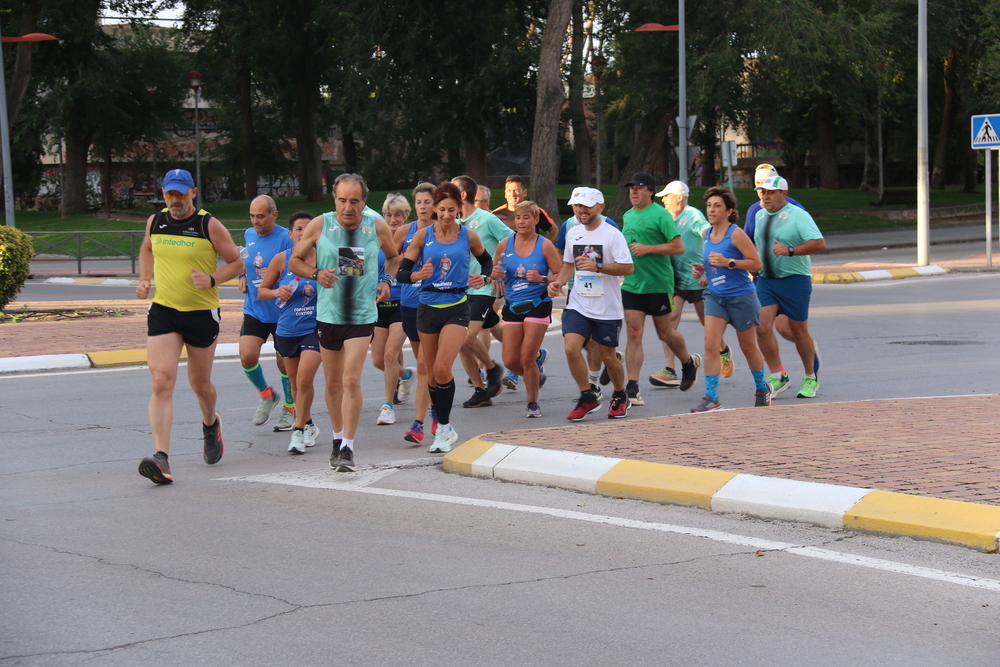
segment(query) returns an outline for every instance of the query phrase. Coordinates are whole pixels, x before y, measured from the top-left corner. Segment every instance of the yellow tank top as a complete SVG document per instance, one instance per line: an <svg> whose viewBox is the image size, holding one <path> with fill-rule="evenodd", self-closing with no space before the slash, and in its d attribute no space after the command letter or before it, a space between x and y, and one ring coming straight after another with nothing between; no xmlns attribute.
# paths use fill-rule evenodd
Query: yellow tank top
<svg viewBox="0 0 1000 667"><path fill-rule="evenodd" d="M218 266L218 254L209 237L207 224L212 215L202 210L183 220L174 220L165 208L154 218L150 231L150 237L154 259L155 288L152 302L180 311L191 311L215 309L219 307L218 288L196 289L192 281L192 268L211 275Z"/></svg>

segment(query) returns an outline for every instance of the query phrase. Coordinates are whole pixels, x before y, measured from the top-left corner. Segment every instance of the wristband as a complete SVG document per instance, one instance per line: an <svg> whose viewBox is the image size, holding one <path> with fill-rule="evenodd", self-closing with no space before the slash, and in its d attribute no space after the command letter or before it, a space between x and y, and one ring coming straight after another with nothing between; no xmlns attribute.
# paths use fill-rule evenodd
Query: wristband
<svg viewBox="0 0 1000 667"><path fill-rule="evenodd" d="M213 275L208 276L210 277L211 284L210 286L211 288L215 288L216 286L216 280Z"/></svg>
<svg viewBox="0 0 1000 667"><path fill-rule="evenodd" d="M313 273L312 276L312 280L317 280L319 271L318 267Z"/></svg>

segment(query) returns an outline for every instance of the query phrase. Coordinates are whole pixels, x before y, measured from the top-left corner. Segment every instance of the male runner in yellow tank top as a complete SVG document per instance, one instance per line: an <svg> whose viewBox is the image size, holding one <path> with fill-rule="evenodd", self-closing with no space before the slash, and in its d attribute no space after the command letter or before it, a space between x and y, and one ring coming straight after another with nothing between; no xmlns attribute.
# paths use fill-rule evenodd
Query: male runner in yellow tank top
<svg viewBox="0 0 1000 667"><path fill-rule="evenodd" d="M235 278L243 272L243 262L229 232L220 221L194 206L197 189L189 172L174 168L164 177L162 188L167 208L149 218L139 256L140 268L136 297L143 300L149 297L152 276L157 280L148 314L147 362L152 378L148 413L155 451L154 455L143 459L139 465L139 473L157 484L169 484L173 482L168 459L173 412L173 394L182 349L186 344L188 352L188 378L202 412L203 436L203 457L207 464L218 463L224 452L220 415L216 411L216 390L210 379L219 329L218 284ZM220 255L226 265L217 266Z"/></svg>

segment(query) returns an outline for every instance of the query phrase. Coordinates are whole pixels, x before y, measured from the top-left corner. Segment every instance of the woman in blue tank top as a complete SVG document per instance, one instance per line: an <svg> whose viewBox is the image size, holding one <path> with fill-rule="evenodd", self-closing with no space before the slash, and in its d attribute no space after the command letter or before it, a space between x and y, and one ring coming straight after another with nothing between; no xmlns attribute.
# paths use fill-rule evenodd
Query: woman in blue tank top
<svg viewBox="0 0 1000 667"><path fill-rule="evenodd" d="M718 395L718 385L721 368L720 351L723 347L723 336L727 325L732 324L756 386L755 406L770 406L770 397L763 373L763 357L757 346L756 328L759 323L760 306L749 272L761 270L761 259L752 241L735 223L738 215L735 195L727 189L712 187L705 193L706 215L711 227L706 230L702 264L692 264L692 273L705 287L705 354L704 359L706 395L692 412L706 412L722 408Z"/></svg>
<svg viewBox="0 0 1000 667"><path fill-rule="evenodd" d="M530 201L522 201L515 206L514 215L515 235L501 240L497 247L492 278L505 282L505 304L502 311L503 329L503 361L508 370L524 377L527 400L527 417L533 418L542 416L538 401L539 388L542 382L540 369L536 362L547 329L551 321L552 301L548 294L548 275L559 273L562 263L560 253L551 242L536 233L540 215L538 206Z"/></svg>
<svg viewBox="0 0 1000 667"><path fill-rule="evenodd" d="M286 251L275 255L265 272L258 290L258 298L263 301L276 299L280 312L275 339L275 351L283 358L295 401L295 420L288 452L292 454L304 454L307 447L315 445L319 430L311 418L311 407L314 395L314 379L321 361L317 334L316 309L317 282L297 276L287 270L287 257L291 253ZM292 214L289 224L289 235L295 243L299 241L313 216L306 212ZM308 259L311 263L315 263L315 248Z"/></svg>
<svg viewBox="0 0 1000 667"><path fill-rule="evenodd" d="M470 314L466 293L467 287L478 288L489 283L493 262L477 233L459 224L458 218L462 210L460 191L451 182L444 182L433 191L435 225L416 231L402 261L397 278L402 284L422 281L417 321L421 341L419 364L426 369L430 396L439 421L437 433L429 452L449 452L459 437L449 422L456 387L451 368L466 337ZM470 254L475 256L482 267L483 275L468 275ZM413 270L418 259L423 262L418 270Z"/></svg>

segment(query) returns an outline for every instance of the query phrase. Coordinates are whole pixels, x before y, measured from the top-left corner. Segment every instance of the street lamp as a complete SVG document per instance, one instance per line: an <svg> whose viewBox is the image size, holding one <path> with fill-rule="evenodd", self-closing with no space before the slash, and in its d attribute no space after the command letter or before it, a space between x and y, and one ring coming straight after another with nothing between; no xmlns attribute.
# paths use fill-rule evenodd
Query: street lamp
<svg viewBox="0 0 1000 667"><path fill-rule="evenodd" d="M679 32L678 60L679 90L679 114L677 120L679 135L678 145L679 169L679 180L686 183L688 179L688 156L689 120L687 113L686 84L686 61L685 0L678 0L679 24L667 26L657 23L647 23L637 28L634 32Z"/></svg>
<svg viewBox="0 0 1000 667"><path fill-rule="evenodd" d="M2 151L2 164L5 205L5 225L15 227L15 218L11 160L10 155L10 138L5 79L2 63L3 62L2 47L0 45L0 145L0 151ZM58 38L44 33L31 33L18 37L0 37L0 44L10 42L29 42L58 40Z"/></svg>
<svg viewBox="0 0 1000 667"><path fill-rule="evenodd" d="M189 83L195 94L195 125L196 147L196 186L198 194L198 202L201 203L201 172L200 149L200 124L199 113L200 89L203 83L203 78L201 73L197 71L191 71L188 75Z"/></svg>

